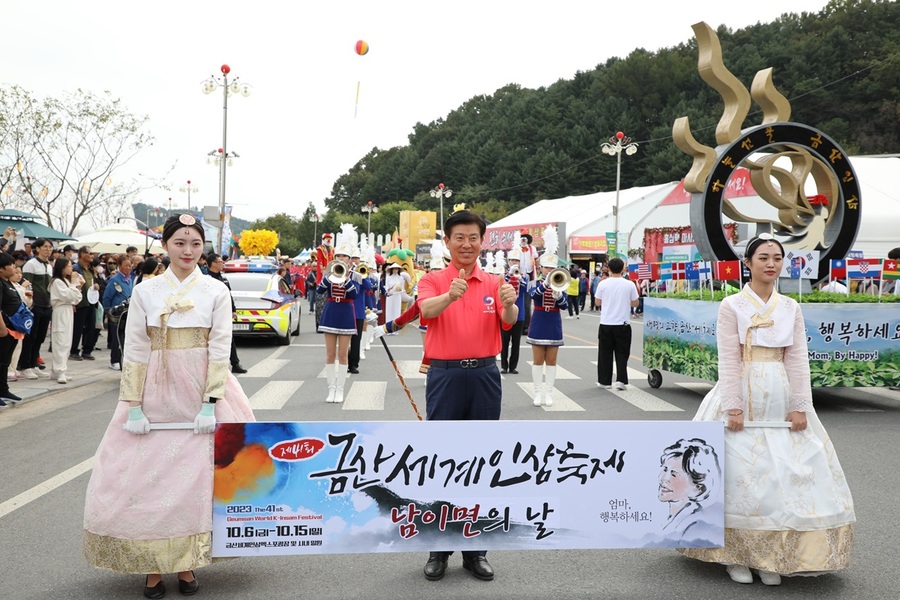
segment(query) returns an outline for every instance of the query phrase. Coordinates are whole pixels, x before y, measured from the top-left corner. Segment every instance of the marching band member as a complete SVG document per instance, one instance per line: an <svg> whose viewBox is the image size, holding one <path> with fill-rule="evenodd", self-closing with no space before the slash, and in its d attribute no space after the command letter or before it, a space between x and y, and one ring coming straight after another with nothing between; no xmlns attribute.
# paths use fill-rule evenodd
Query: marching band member
<svg viewBox="0 0 900 600"><path fill-rule="evenodd" d="M322 244L316 248L316 263L318 266L316 273L316 287L322 282L324 270L334 259L334 249L332 245L332 234L327 232L322 234ZM321 295L316 295L315 304L315 321L317 329L319 325L326 302L326 298Z"/></svg>
<svg viewBox="0 0 900 600"><path fill-rule="evenodd" d="M321 295L325 304L317 332L325 334L326 358L326 378L328 385L327 403L342 403L344 399L343 394L348 368L348 356L351 337L357 332L354 301L359 292L359 287L350 276L350 260L356 236L354 226L347 224L342 224L337 244L334 250L335 264L326 266L323 270L324 275L317 289L317 295ZM338 274L343 269L343 275Z"/></svg>
<svg viewBox="0 0 900 600"><path fill-rule="evenodd" d="M534 310L526 341L532 345L533 355L532 375L534 384L533 406L552 406L553 402L552 396L556 377L558 348L564 344L560 310L567 308L567 297L564 292L551 289L547 278L554 269L558 267L559 260L556 254L558 246L558 235L555 227L548 224L543 234L545 252L541 256L539 260L542 276L541 280L531 282L528 286L528 292L533 301Z"/></svg>

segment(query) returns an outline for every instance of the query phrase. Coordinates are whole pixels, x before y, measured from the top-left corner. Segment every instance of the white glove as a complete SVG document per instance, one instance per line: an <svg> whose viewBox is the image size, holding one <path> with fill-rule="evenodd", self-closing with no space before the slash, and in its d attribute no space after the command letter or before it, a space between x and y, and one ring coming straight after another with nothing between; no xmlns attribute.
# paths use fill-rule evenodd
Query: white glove
<svg viewBox="0 0 900 600"><path fill-rule="evenodd" d="M149 421L142 411L141 406L129 407L129 417L125 424L122 426L125 431L138 435L150 433L150 423Z"/></svg>
<svg viewBox="0 0 900 600"><path fill-rule="evenodd" d="M553 297L555 300L559 300L562 296L562 292L558 291L553 291L552 293Z"/></svg>
<svg viewBox="0 0 900 600"><path fill-rule="evenodd" d="M377 318L377 314L373 311L368 311L365 318L369 323L373 323L377 322L378 316Z"/></svg>
<svg viewBox="0 0 900 600"><path fill-rule="evenodd" d="M215 404L213 403L204 402L199 413L195 418L194 423L194 433L198 434L202 433L206 434L214 432L216 424L215 411Z"/></svg>
<svg viewBox="0 0 900 600"><path fill-rule="evenodd" d="M385 327L383 326L376 326L373 330L373 339L379 339L385 335L386 334Z"/></svg>

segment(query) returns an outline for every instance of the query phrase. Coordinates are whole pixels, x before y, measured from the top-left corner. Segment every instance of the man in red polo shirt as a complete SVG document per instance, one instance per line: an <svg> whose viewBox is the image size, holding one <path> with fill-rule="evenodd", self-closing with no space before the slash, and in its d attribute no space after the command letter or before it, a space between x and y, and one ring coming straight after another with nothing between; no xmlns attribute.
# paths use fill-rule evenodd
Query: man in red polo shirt
<svg viewBox="0 0 900 600"><path fill-rule="evenodd" d="M425 342L425 355L431 357L431 366L427 375L426 398L426 419L431 420L499 420L501 408L501 381L495 358L501 347L500 329L509 329L517 322L516 290L501 277L485 273L480 266L479 257L486 228L484 218L466 209L452 213L444 225L445 243L451 254L451 264L445 269L428 273L418 284L418 299L422 323L428 326ZM484 551L463 551L463 567L482 580L493 580L494 574ZM431 552L424 569L426 579L437 580L443 578L450 552Z"/></svg>

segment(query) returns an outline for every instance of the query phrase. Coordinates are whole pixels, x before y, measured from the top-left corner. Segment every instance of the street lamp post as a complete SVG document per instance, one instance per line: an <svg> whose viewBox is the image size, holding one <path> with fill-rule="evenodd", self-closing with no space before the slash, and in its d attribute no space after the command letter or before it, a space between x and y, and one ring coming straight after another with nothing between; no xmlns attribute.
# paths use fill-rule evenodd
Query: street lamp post
<svg viewBox="0 0 900 600"><path fill-rule="evenodd" d="M371 229L371 216L373 212L376 213L378 212L378 207L373 204L373 202L369 201L366 206L362 206L361 212L367 213L368 217L367 232L367 239L370 235Z"/></svg>
<svg viewBox="0 0 900 600"><path fill-rule="evenodd" d="M442 230L443 227L444 220L443 217L443 197L451 197L453 192L442 183L439 183L437 187L431 190L430 193L431 197L440 198L440 220L439 225Z"/></svg>
<svg viewBox="0 0 900 600"><path fill-rule="evenodd" d="M152 215L156 216L157 220L163 212L160 207L154 207L152 208L148 207L147 212L147 224L149 229L151 222L150 216Z"/></svg>
<svg viewBox="0 0 900 600"><path fill-rule="evenodd" d="M147 223L136 218L132 217L117 217L117 224L125 220L132 220L139 224L144 226L145 230L145 250L144 257L146 258L149 253L149 227Z"/></svg>
<svg viewBox="0 0 900 600"><path fill-rule="evenodd" d="M318 238L317 237L317 225L320 220L320 216L316 213L313 213L309 218L310 221L314 223L314 236L313 241L312 248L316 248L318 244L317 243Z"/></svg>
<svg viewBox="0 0 900 600"><path fill-rule="evenodd" d="M224 63L220 68L222 75L221 81L213 76L204 82L202 89L204 93L209 94L215 91L218 86L223 88L223 134L222 146L219 150L219 157L218 164L220 168L219 193L219 217L217 251L221 252L223 233L225 209L226 166L230 166L230 160L232 156L237 157L237 154L229 154L227 148L227 112L228 96L239 93L245 97L250 95L250 87L246 84L239 84L237 76L229 85L228 76L231 68Z"/></svg>
<svg viewBox="0 0 900 600"><path fill-rule="evenodd" d="M187 211L188 213L192 212L191 195L192 191L195 193L199 191L198 187L192 184L191 180L187 180L186 185L180 186L179 191L183 193L186 192L187 194Z"/></svg>
<svg viewBox="0 0 900 600"><path fill-rule="evenodd" d="M626 136L623 132L619 131L605 143L602 144L601 149L604 154L617 157L616 183L616 192L614 212L614 229L616 240L616 253L619 253L619 200L621 173L621 157L623 149L625 154L631 156L637 152L638 146L637 142L632 142L631 138Z"/></svg>

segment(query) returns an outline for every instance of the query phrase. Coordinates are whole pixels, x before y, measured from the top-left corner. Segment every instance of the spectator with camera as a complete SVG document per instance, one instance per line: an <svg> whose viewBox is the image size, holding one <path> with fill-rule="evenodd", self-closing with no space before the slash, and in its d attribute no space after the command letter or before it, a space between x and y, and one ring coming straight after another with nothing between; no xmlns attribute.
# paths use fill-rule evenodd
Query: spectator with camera
<svg viewBox="0 0 900 600"><path fill-rule="evenodd" d="M109 278L102 299L102 305L107 314L109 325L108 335L111 347L110 368L117 371L121 370L122 340L119 339L119 323L127 309L128 303L131 297L133 286L133 281L131 277L132 263L126 254L109 260L117 262L117 268L114 274Z"/></svg>

